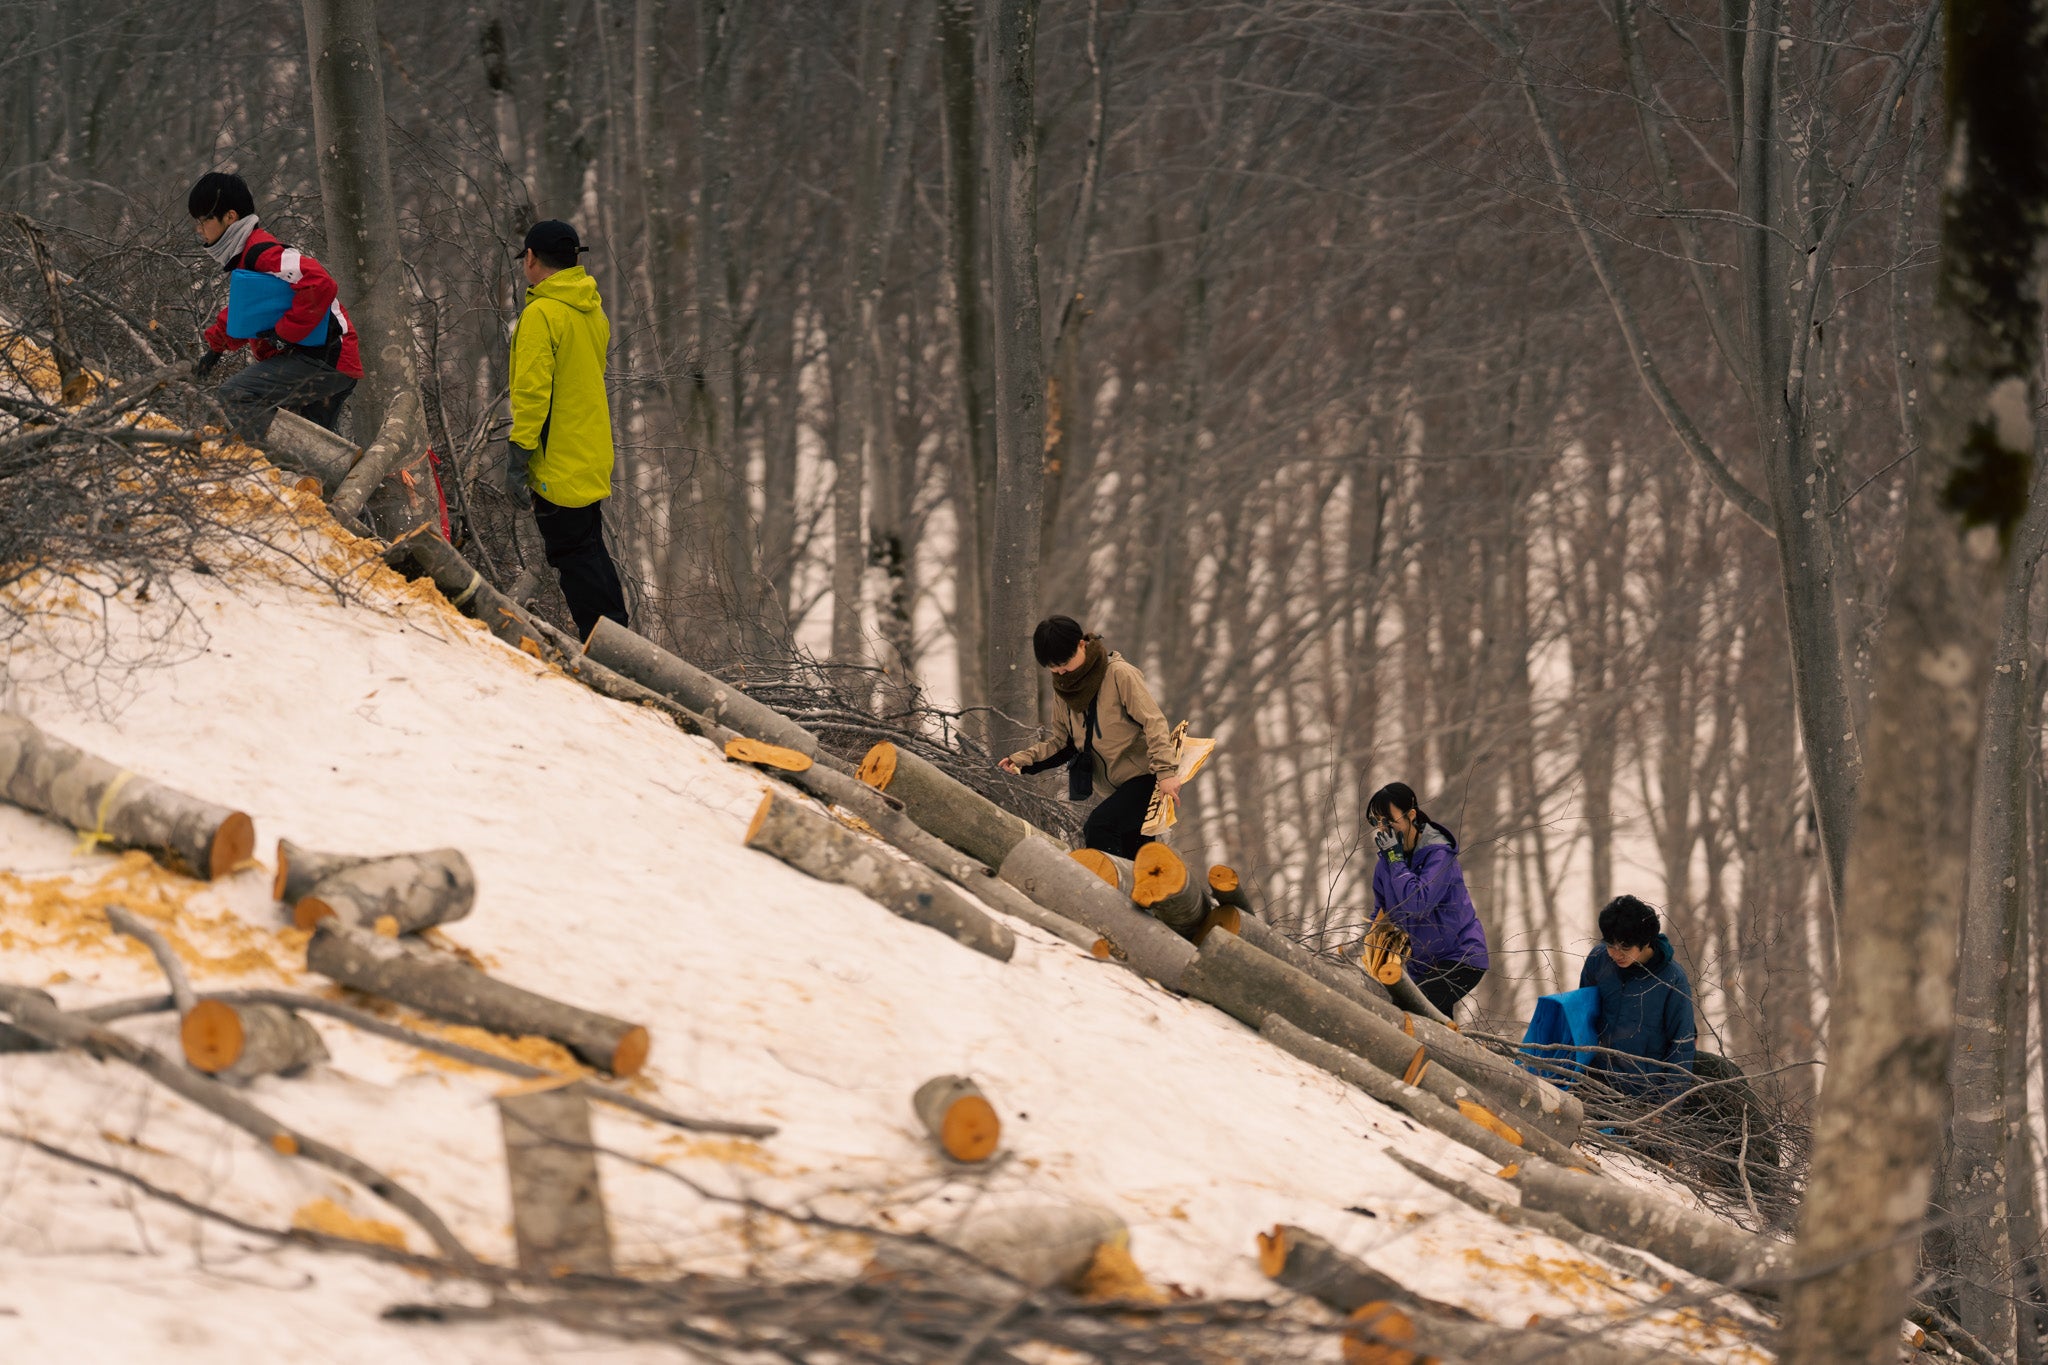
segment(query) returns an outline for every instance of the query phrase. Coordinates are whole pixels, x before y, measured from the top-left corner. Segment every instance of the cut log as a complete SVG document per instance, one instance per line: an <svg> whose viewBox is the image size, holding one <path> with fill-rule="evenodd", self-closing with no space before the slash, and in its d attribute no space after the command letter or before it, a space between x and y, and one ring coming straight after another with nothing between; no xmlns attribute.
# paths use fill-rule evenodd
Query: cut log
<svg viewBox="0 0 2048 1365"><path fill-rule="evenodd" d="M555 1000L500 981L446 954L437 953L415 940L386 938L342 925L337 919L320 920L307 947L307 967L339 984L402 1003L440 1018L503 1033L546 1037L564 1045L585 1063L619 1076L635 1075L645 1063L651 1040L644 1027Z"/></svg>
<svg viewBox="0 0 2048 1365"><path fill-rule="evenodd" d="M1577 1159L1564 1140L1544 1126L1556 1122L1553 1114L1546 1114L1535 1093L1524 1088L1495 1094L1482 1087L1491 1074L1465 1075L1453 1069L1451 1059L1433 1055L1415 1038L1314 979L1255 948L1244 938L1211 934L1201 947L1196 962L1182 975L1182 989L1258 1029L1268 1014L1277 1014L1311 1034L1355 1053L1391 1076L1403 1076L1454 1108L1462 1099L1487 1106L1523 1135L1529 1149L1569 1164Z"/></svg>
<svg viewBox="0 0 2048 1365"><path fill-rule="evenodd" d="M280 838L277 845L272 897L288 906L294 905L312 890L314 885L337 872L371 861L373 855L350 855L319 852L303 848L288 839Z"/></svg>
<svg viewBox="0 0 2048 1365"><path fill-rule="evenodd" d="M1198 947L1211 932L1218 930L1240 936L1245 915L1238 907L1214 901L1210 906L1203 919L1187 937Z"/></svg>
<svg viewBox="0 0 2048 1365"><path fill-rule="evenodd" d="M545 656L537 630L526 612L483 578L477 570L435 531L424 530L393 544L385 558L402 563L408 557L416 568L432 580L452 607L482 623L498 639L537 658Z"/></svg>
<svg viewBox="0 0 2048 1365"><path fill-rule="evenodd" d="M1456 1026L1453 1020L1434 1005L1415 983L1404 962L1400 975L1392 981L1386 983L1389 996L1396 1007L1407 1013L1454 1030Z"/></svg>
<svg viewBox="0 0 2048 1365"><path fill-rule="evenodd" d="M795 722L606 617L600 620L583 647L587 657L745 737L796 751L815 759L820 751L816 737Z"/></svg>
<svg viewBox="0 0 2048 1365"><path fill-rule="evenodd" d="M1642 1189L1591 1176L1543 1161L1524 1161L1512 1181L1521 1191L1523 1208L1559 1214L1589 1232L1648 1253L1710 1281L1767 1295L1776 1295L1779 1282L1791 1271L1793 1246L1744 1231L1705 1212L1683 1206Z"/></svg>
<svg viewBox="0 0 2048 1365"><path fill-rule="evenodd" d="M1072 1286L1084 1273L1102 1244L1128 1237L1128 1229L1122 1217L1100 1206L1073 1204L995 1210L969 1219L956 1228L933 1230L934 1237L1034 1289Z"/></svg>
<svg viewBox="0 0 2048 1365"><path fill-rule="evenodd" d="M1313 953L1273 926L1249 915L1241 924L1239 934L1244 940L1266 953L1307 974L1382 1018L1399 1025L1403 1014L1387 997L1383 988L1379 987L1354 963L1329 959Z"/></svg>
<svg viewBox="0 0 2048 1365"><path fill-rule="evenodd" d="M1036 833L1016 843L998 868L998 876L1039 903L1083 925L1111 943L1111 958L1172 990L1179 990L1181 974L1194 959L1195 949L1179 935L1145 913L1070 857L1069 850Z"/></svg>
<svg viewBox="0 0 2048 1365"><path fill-rule="evenodd" d="M1150 842L1141 847L1133 863L1135 887L1131 897L1134 903L1185 936L1190 936L1203 922L1209 908L1208 887L1191 876L1185 862L1164 843Z"/></svg>
<svg viewBox="0 0 2048 1365"><path fill-rule="evenodd" d="M280 468L309 476L318 481L316 489L324 499L338 488L361 455L361 449L344 438L288 410L278 410L261 445L272 462Z"/></svg>
<svg viewBox="0 0 2048 1365"><path fill-rule="evenodd" d="M1072 851L1069 856L1128 899L1136 887L1134 865L1132 860L1119 857L1100 850L1084 848Z"/></svg>
<svg viewBox="0 0 2048 1365"><path fill-rule="evenodd" d="M1375 1099L1503 1166L1523 1160L1525 1140L1516 1129L1514 1139L1493 1126L1479 1123L1460 1106L1448 1104L1417 1087L1400 1080L1349 1051L1302 1030L1277 1014L1269 1014L1260 1027L1261 1034L1281 1049L1353 1085Z"/></svg>
<svg viewBox="0 0 2048 1365"><path fill-rule="evenodd" d="M225 1085L115 1031L52 1007L41 992L0 984L0 1009L11 1015L15 1025L49 1047L76 1049L98 1058L113 1058L138 1069L175 1093L266 1143L277 1155L305 1158L357 1181L410 1218L460 1267L475 1269L476 1259L430 1207L390 1178L347 1153L286 1126Z"/></svg>
<svg viewBox="0 0 2048 1365"><path fill-rule="evenodd" d="M587 1097L563 1079L551 1079L501 1093L497 1098L510 1187L518 1265L530 1275L553 1277L569 1274L609 1275L613 1273L610 1233L600 1184Z"/></svg>
<svg viewBox="0 0 2048 1365"><path fill-rule="evenodd" d="M997 869L1017 845L1034 832L1033 827L910 752L884 740L871 748L860 764L858 775L862 782L901 801L911 819L944 842Z"/></svg>
<svg viewBox="0 0 2048 1365"><path fill-rule="evenodd" d="M254 826L246 814L221 807L145 778L48 735L22 716L0 714L0 796L13 804L72 825L86 847L100 842L147 850L174 870L205 879L225 876L250 857L254 847Z"/></svg>
<svg viewBox="0 0 2048 1365"><path fill-rule="evenodd" d="M930 871L892 856L872 841L843 827L829 816L771 791L766 794L746 834L745 845L774 857L818 879L852 887L900 917L938 930L961 944L1001 961L1008 961L1015 951L1015 936Z"/></svg>
<svg viewBox="0 0 2048 1365"><path fill-rule="evenodd" d="M183 1015L179 1038L188 1064L221 1080L240 1084L268 1074L291 1076L330 1056L317 1030L291 1010L270 1004L233 1005L216 999L200 999Z"/></svg>
<svg viewBox="0 0 2048 1365"><path fill-rule="evenodd" d="M446 848L368 860L323 877L293 907L293 920L298 929L310 931L319 921L333 916L357 927L375 927L388 917L395 933L411 933L466 917L473 906L476 892L474 872L466 856L456 849Z"/></svg>
<svg viewBox="0 0 2048 1365"><path fill-rule="evenodd" d="M1252 913L1253 909L1249 895L1238 872L1228 865L1218 864L1211 866L1208 873L1208 883L1214 899L1222 904L1233 907L1246 914Z"/></svg>
<svg viewBox="0 0 2048 1365"><path fill-rule="evenodd" d="M813 766L814 758L800 751L736 735L723 746L723 752L728 759L760 767L786 772L802 772Z"/></svg>
<svg viewBox="0 0 2048 1365"><path fill-rule="evenodd" d="M923 1126L949 1157L962 1162L981 1162L994 1153L1000 1141L1001 1123L993 1108L972 1079L948 1074L930 1079L913 1094L913 1108Z"/></svg>
<svg viewBox="0 0 2048 1365"><path fill-rule="evenodd" d="M1343 1359L1356 1365L1421 1365L1440 1356L1505 1365L1687 1365L1696 1357L1633 1345L1615 1345L1599 1339L1556 1332L1505 1328L1478 1320L1457 1307L1419 1297L1311 1231L1282 1224L1257 1238L1261 1271L1285 1287L1314 1298L1350 1318L1354 1325L1343 1337Z"/></svg>

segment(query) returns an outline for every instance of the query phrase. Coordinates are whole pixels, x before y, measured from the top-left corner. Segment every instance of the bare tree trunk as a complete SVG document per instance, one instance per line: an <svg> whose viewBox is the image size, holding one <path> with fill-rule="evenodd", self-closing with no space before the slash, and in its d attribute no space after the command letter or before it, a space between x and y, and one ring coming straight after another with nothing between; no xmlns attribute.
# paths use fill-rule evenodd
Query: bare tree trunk
<svg viewBox="0 0 2048 1365"><path fill-rule="evenodd" d="M973 0L941 0L937 7L946 175L947 259L955 324L956 384L962 411L962 455L956 477L954 503L957 528L955 634L962 709L985 707L990 699L989 596L988 577L996 496L995 438L988 415L993 393L981 270L981 212L984 190L977 110Z"/></svg>
<svg viewBox="0 0 2048 1365"><path fill-rule="evenodd" d="M315 132L328 245L327 264L357 333L365 374L354 401L361 429L379 434L358 467L370 487L358 490L351 502L359 508L374 489L385 493L374 516L380 530L393 537L430 520L435 509L415 377L414 348L386 138L380 47L372 0L301 0L310 64ZM386 474L406 476L384 490ZM398 419L393 430L385 431L386 417Z"/></svg>
<svg viewBox="0 0 2048 1365"><path fill-rule="evenodd" d="M1953 1017L1950 995L1981 715L2003 589L2001 550L2022 519L2034 442L2033 381L2040 352L2040 253L2048 225L2048 0L2011 5L1955 0L1947 7L1948 147L1936 313L1940 345L1932 369L1926 431L1905 523L1895 583L1878 654L1868 762L1850 853L1828 1069L1816 1124L1811 1180L1801 1214L1798 1262L1807 1273L1787 1298L1785 1362L1892 1361L1931 1187Z"/></svg>
<svg viewBox="0 0 2048 1365"><path fill-rule="evenodd" d="M1028 641L1038 614L1038 554L1045 441L1043 364L1038 271L1038 157L1035 101L1037 0L992 0L986 17L992 114L988 135L991 199L991 248L997 463L990 598L992 741L998 752L1028 737L1036 714L1037 678Z"/></svg>

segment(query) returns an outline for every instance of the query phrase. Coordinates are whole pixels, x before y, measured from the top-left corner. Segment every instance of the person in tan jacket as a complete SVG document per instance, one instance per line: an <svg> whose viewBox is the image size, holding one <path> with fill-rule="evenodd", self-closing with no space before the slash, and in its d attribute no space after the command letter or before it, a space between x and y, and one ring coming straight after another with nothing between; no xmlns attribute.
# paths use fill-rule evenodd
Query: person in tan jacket
<svg viewBox="0 0 2048 1365"><path fill-rule="evenodd" d="M999 766L1012 773L1036 773L1064 764L1069 768L1069 799L1086 800L1099 788L1109 791L1084 822L1084 846L1126 858L1134 857L1147 838L1140 830L1156 788L1177 799L1181 785L1172 731L1146 685L1141 671L1068 616L1052 616L1040 622L1034 632L1034 654L1052 675L1058 701L1050 735L1039 743L1001 759Z"/></svg>

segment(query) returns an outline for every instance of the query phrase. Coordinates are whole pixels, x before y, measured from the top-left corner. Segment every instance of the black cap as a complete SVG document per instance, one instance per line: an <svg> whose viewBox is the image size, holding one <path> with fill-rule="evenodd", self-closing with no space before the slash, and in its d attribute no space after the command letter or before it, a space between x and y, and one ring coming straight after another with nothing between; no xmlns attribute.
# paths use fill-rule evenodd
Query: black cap
<svg viewBox="0 0 2048 1365"><path fill-rule="evenodd" d="M528 230L517 254L522 255L528 250L535 251L544 257L559 259L570 259L590 248L580 245L576 231L569 223L559 220L545 220L535 224Z"/></svg>

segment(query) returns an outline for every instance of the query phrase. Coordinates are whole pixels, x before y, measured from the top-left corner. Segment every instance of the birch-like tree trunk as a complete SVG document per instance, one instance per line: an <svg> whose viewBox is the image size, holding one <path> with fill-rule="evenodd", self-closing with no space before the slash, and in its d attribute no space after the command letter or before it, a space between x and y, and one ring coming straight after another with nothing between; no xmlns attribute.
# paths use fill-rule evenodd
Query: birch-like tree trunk
<svg viewBox="0 0 2048 1365"><path fill-rule="evenodd" d="M986 16L991 110L988 143L997 469L989 596L991 739L998 752L1029 735L1036 718L1037 679L1029 640L1038 615L1038 551L1044 466L1045 418L1038 265L1038 168L1035 67L1038 0L991 0Z"/></svg>
<svg viewBox="0 0 2048 1365"><path fill-rule="evenodd" d="M1783 1359L1790 1365L1894 1361L1932 1182L1954 1015L1951 993L1982 709L2004 587L2001 553L2023 519L2034 440L2034 379L2040 351L2042 250L2048 224L2048 1L1951 0L1947 8L1948 150L1926 444L1919 454L1887 620L1880 638L1865 777L1848 864L1828 1069L1817 1117L1810 1183L1801 1213L1798 1263L1806 1273L1788 1293Z"/></svg>

